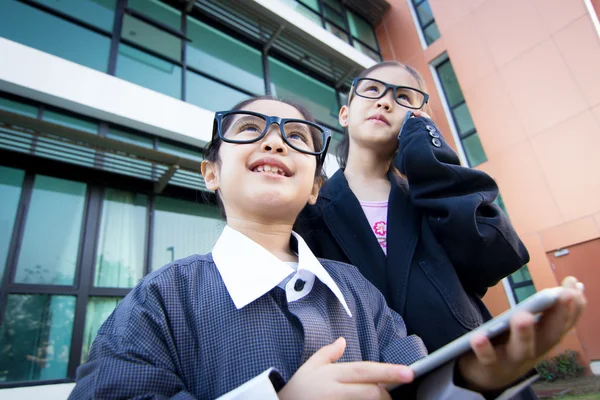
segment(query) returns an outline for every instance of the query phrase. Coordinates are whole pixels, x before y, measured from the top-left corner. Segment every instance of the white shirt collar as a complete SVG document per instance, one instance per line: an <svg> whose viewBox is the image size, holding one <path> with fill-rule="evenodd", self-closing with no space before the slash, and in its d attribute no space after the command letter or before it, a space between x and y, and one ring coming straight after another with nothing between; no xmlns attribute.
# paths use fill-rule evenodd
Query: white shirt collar
<svg viewBox="0 0 600 400"><path fill-rule="evenodd" d="M298 270L296 271L258 244L238 231L226 226L214 247L212 253L213 259L228 291L235 305L239 309L245 306L271 290L290 275L295 274L286 285L286 294L288 302L297 300L309 294L316 277L334 293L350 317L352 315L340 290L334 281L298 234L292 232L298 243ZM294 290L294 284L298 278L306 282L304 289L300 291Z"/></svg>

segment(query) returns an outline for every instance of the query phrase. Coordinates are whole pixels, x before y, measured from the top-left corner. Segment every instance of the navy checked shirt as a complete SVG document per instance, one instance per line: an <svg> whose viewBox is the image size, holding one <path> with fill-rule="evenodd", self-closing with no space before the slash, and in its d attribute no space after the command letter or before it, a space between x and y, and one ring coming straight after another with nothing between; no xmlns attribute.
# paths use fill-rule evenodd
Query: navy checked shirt
<svg viewBox="0 0 600 400"><path fill-rule="evenodd" d="M269 374L273 393L280 388L313 353L341 336L345 337L348 346L339 362L362 361L377 361L408 365L426 355L426 350L420 338L406 335L406 328L400 316L388 308L382 295L351 265L320 259L320 264L331 278L343 297L336 296L331 288L319 279L314 279L310 291L294 301L289 301L289 292L276 285L252 301L237 308L226 284L231 278L224 279L210 254L192 256L172 263L146 276L121 302L100 329L91 349L89 360L78 368L76 385L70 399L156 398L211 399L227 394L268 371L276 371ZM314 257L300 237L299 268L294 274L303 274L303 261ZM472 398L483 398L478 394L455 388L477 396ZM242 394L237 398L248 398Z"/></svg>

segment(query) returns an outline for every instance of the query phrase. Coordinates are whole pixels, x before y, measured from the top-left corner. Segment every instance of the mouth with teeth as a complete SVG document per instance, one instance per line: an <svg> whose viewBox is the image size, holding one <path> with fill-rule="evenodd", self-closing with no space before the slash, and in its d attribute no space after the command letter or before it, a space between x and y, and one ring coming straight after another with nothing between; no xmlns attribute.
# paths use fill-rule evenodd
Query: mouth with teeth
<svg viewBox="0 0 600 400"><path fill-rule="evenodd" d="M266 176L277 178L280 177L291 177L293 174L291 170L283 161L273 157L264 157L248 165L248 169L253 172L263 174Z"/></svg>
<svg viewBox="0 0 600 400"><path fill-rule="evenodd" d="M252 169L253 172L260 173L265 173L278 175L286 177L288 176L284 170L276 166L271 165L267 164L262 164L264 165L259 165Z"/></svg>

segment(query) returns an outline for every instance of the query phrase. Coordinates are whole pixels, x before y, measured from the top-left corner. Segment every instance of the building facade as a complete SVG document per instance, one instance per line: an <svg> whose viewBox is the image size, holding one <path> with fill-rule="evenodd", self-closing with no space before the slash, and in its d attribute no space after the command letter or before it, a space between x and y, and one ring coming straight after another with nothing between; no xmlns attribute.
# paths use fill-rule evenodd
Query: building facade
<svg viewBox="0 0 600 400"><path fill-rule="evenodd" d="M531 13L521 17L507 36L502 25L517 8L517 2L462 0L460 6L440 0L244 0L0 0L0 304L0 396L60 398L70 390L78 365L85 361L98 328L122 298L146 274L177 258L210 251L223 226L212 194L206 191L199 170L204 146L212 134L212 114L250 96L270 94L302 102L334 133L332 152L342 133L336 117L354 76L380 60L396 59L420 69L428 83L434 117L467 166L483 169L498 180L502 196L497 201L507 212L532 253L532 262L497 286L483 300L497 314L573 270L582 279L593 304L592 264L600 259L600 191L594 144L600 141L600 81L590 73L600 70L600 45L591 2L528 2ZM594 318L587 318L564 346L582 351L588 361L600 359L593 336ZM338 168L330 154L326 165L329 175ZM527 28L533 19L540 32Z"/></svg>

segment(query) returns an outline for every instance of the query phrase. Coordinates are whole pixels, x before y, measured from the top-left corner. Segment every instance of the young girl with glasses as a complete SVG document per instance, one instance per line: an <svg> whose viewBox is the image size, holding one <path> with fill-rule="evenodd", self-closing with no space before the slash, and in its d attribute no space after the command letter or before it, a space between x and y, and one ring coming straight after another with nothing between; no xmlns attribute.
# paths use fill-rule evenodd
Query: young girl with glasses
<svg viewBox="0 0 600 400"><path fill-rule="evenodd" d="M122 301L99 330L87 362L77 370L77 384L70 398L143 398L212 399L220 396L231 399L390 399L385 385L412 382L412 374L406 366L427 354L420 338L408 335L401 317L386 306L383 296L354 267L334 261L318 260L292 226L303 206L316 203L322 176L322 164L331 132L314 123L309 114L299 106L264 97L245 101L229 112L216 113L214 132L201 168L208 189L215 191L226 214L227 225L210 255L194 255L171 263L145 277ZM522 313L513 319L509 343L493 347L486 338L478 338L481 347L412 385L401 386L398 392L407 398L416 398L484 399L480 392L488 394L514 384L533 364L532 360L551 348L574 323L585 302L582 293L570 288L555 308L544 316L536 329L532 314ZM524 337L522 332L538 334Z"/></svg>
<svg viewBox="0 0 600 400"><path fill-rule="evenodd" d="M421 75L409 66L392 61L378 64L366 70L355 80L348 97L348 104L342 107L339 114L339 123L348 130L338 148L339 169L323 187L316 205L308 207L301 213L295 228L304 238L316 256L352 264L383 293L389 306L401 315L407 323L408 331L421 337L430 353L492 318L481 299L489 288L528 262L529 255L504 213L493 203L499 193L495 181L482 171L461 166L459 159L429 116L428 99ZM413 114L400 131L407 113Z"/></svg>

